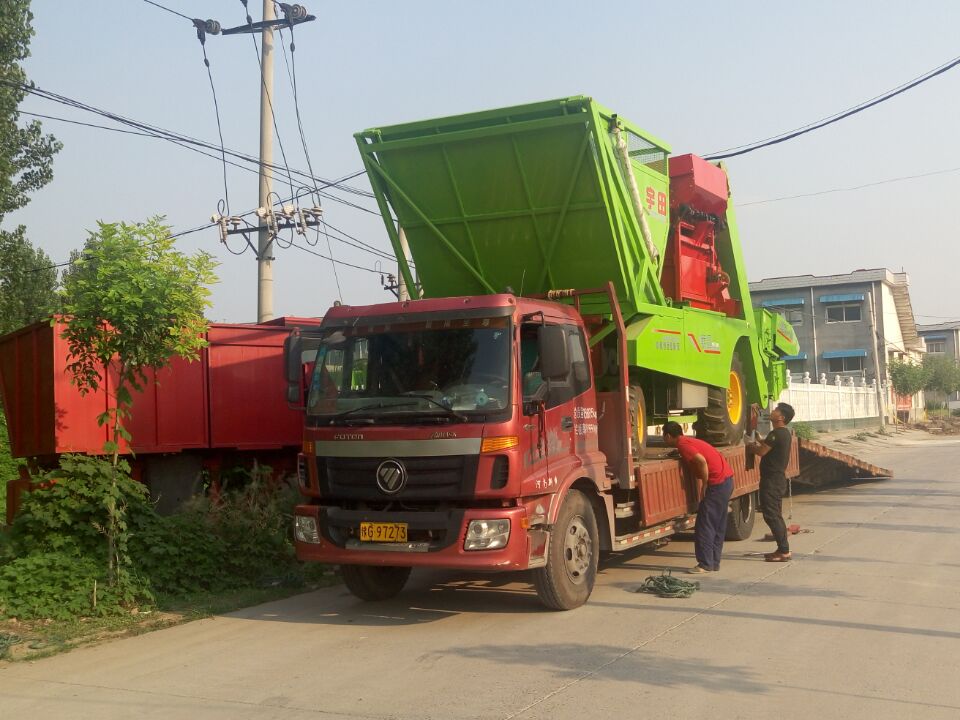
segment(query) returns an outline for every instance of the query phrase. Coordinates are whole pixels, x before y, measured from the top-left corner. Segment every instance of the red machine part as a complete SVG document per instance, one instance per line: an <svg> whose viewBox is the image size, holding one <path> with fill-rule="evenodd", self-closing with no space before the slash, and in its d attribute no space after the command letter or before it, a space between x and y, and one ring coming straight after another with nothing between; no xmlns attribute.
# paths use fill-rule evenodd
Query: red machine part
<svg viewBox="0 0 960 720"><path fill-rule="evenodd" d="M730 297L728 288L730 281L729 275L723 270L716 250L716 230L724 222L727 206L727 177L722 169L692 154L672 157L669 163L671 182L671 224L665 254L665 261L661 281L666 295L678 303L686 303L693 307L721 312L729 316L739 316L740 303Z"/></svg>

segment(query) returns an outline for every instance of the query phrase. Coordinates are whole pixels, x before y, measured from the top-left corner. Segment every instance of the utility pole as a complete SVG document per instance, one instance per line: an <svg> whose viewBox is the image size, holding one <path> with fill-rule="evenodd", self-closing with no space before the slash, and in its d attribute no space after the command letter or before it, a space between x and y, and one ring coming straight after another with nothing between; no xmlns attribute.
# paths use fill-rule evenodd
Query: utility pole
<svg viewBox="0 0 960 720"><path fill-rule="evenodd" d="M273 88L273 71L274 31L272 23L276 18L273 0L263 0L263 24L261 34L261 73L260 130L259 207L264 208L271 207L273 147L273 132L271 107ZM258 236L258 285L257 322L261 323L273 319L273 300L272 245L273 237L266 218L261 218Z"/></svg>

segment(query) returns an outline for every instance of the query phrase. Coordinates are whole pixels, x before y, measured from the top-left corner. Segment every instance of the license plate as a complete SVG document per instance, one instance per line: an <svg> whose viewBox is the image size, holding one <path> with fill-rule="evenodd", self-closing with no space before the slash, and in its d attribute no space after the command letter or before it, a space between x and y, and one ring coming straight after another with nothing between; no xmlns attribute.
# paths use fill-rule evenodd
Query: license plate
<svg viewBox="0 0 960 720"><path fill-rule="evenodd" d="M360 525L360 540L366 542L407 542L407 529L408 527L406 523L388 523L362 522Z"/></svg>

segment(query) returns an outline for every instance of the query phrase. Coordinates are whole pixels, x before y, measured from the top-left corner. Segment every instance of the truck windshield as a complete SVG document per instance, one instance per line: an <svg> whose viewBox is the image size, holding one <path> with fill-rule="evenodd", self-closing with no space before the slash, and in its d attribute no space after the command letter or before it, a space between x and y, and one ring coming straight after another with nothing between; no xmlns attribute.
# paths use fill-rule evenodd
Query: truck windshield
<svg viewBox="0 0 960 720"><path fill-rule="evenodd" d="M312 374L307 411L316 422L355 421L373 418L404 422L421 418L443 418L450 421L479 420L479 415L502 414L510 407L510 324L507 318L479 319L354 328L332 332L318 351Z"/></svg>

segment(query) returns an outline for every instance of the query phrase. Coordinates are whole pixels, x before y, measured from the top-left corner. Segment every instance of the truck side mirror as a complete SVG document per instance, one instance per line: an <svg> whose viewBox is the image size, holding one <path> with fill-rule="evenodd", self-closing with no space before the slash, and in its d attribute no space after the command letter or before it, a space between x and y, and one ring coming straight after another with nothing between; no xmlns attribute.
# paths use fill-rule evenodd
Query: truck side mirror
<svg viewBox="0 0 960 720"><path fill-rule="evenodd" d="M302 337L298 329L294 329L284 341L284 361L285 377L287 384L286 397L289 404L299 406L303 405L302 372Z"/></svg>
<svg viewBox="0 0 960 720"><path fill-rule="evenodd" d="M538 329L538 344L540 371L542 376L545 380L560 381L568 379L570 369L570 363L566 333L563 327L554 325L544 325Z"/></svg>

